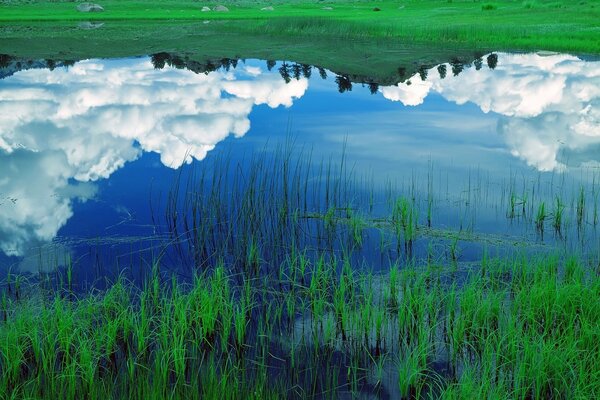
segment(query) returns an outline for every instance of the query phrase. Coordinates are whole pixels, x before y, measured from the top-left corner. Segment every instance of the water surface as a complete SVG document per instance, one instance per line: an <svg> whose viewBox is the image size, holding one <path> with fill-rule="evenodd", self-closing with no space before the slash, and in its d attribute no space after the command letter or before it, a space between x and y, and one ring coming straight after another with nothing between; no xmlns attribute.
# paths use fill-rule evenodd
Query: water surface
<svg viewBox="0 0 600 400"><path fill-rule="evenodd" d="M493 53L466 65L455 62L427 68L393 86L381 86L374 82L357 83L319 68L294 63L230 60L220 65L195 65L160 56L112 60L85 60L72 63L32 63L3 70L0 86L0 249L2 266L25 271L51 270L72 261L91 271L100 264L148 263L156 255L155 244L167 242L163 208L182 167L211 164L225 153L244 169L252 153L280 151L282 143L292 142L295 154L310 154L310 161L343 160L369 191L383 193L393 187L407 196L435 198L433 229L489 236L506 248L539 246L544 253L563 247L588 255L597 251L597 185L600 160L600 62L561 54L519 54ZM567 213L562 232L539 234L530 219L541 201L546 202L550 211L558 197ZM463 261L476 260L483 246L465 239L461 256ZM582 192L585 200L584 219L577 220L577 201ZM425 225L425 214L421 211L418 224ZM367 233L373 243L379 239ZM368 260L373 252L363 252Z"/></svg>

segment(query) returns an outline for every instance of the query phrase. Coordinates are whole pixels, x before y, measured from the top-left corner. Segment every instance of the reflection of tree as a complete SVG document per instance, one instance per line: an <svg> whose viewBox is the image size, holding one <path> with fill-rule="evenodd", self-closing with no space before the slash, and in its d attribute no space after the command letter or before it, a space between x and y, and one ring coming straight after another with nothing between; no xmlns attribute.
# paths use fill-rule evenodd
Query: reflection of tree
<svg viewBox="0 0 600 400"><path fill-rule="evenodd" d="M369 82L371 83L368 83L369 90L371 94L376 94L378 90L379 86L380 85L374 82Z"/></svg>
<svg viewBox="0 0 600 400"><path fill-rule="evenodd" d="M276 61L272 60L268 60L267 59L266 64L268 71L271 71L274 66L276 65Z"/></svg>
<svg viewBox="0 0 600 400"><path fill-rule="evenodd" d="M422 81L426 81L427 79L428 74L427 67L425 66L420 66L418 72Z"/></svg>
<svg viewBox="0 0 600 400"><path fill-rule="evenodd" d="M151 56L151 62L154 68L157 69L163 69L165 66L167 61L170 57L171 56L167 53L164 52L153 54Z"/></svg>
<svg viewBox="0 0 600 400"><path fill-rule="evenodd" d="M437 67L437 70L441 79L444 79L446 76L447 72L447 68L445 64L442 64Z"/></svg>
<svg viewBox="0 0 600 400"><path fill-rule="evenodd" d="M299 80L301 76L302 70L301 66L299 64L295 63L292 67L293 75L296 80Z"/></svg>
<svg viewBox="0 0 600 400"><path fill-rule="evenodd" d="M342 75L338 75L335 80L338 86L338 91L341 93L352 90L352 83L349 78L348 76Z"/></svg>
<svg viewBox="0 0 600 400"><path fill-rule="evenodd" d="M483 60L480 56L479 58L475 59L473 63L474 63L475 69L479 71L482 67Z"/></svg>
<svg viewBox="0 0 600 400"><path fill-rule="evenodd" d="M278 69L282 77L286 82L290 81L292 77L298 81L301 77L310 78L312 74L312 67L306 64L296 63L291 64L291 63L284 62L282 66Z"/></svg>
<svg viewBox="0 0 600 400"><path fill-rule="evenodd" d="M184 69L197 73L203 73L207 74L222 68L228 71L232 68L234 69L237 67L239 60L235 58L223 58L219 60L208 60L203 63L192 60L176 55L164 52L152 54L150 57L153 65L155 69L162 69L169 66L179 69Z"/></svg>
<svg viewBox="0 0 600 400"><path fill-rule="evenodd" d="M311 77L312 73L312 67L309 65L305 64L301 64L302 69L302 73L304 77L308 79Z"/></svg>
<svg viewBox="0 0 600 400"><path fill-rule="evenodd" d="M458 76L464 69L464 65L461 61L457 59L453 59L450 63L452 70L453 76Z"/></svg>
<svg viewBox="0 0 600 400"><path fill-rule="evenodd" d="M55 61L51 59L47 59L46 61L45 59L46 65L50 71L52 71L54 70L56 66L56 62Z"/></svg>
<svg viewBox="0 0 600 400"><path fill-rule="evenodd" d="M189 62L187 63L177 56L172 62L171 65L178 69L186 68L196 73L205 73L206 75L209 73L217 70L219 66L228 67L222 64L222 59L219 64L216 64L210 60L206 61L205 64L198 63L194 62Z"/></svg>
<svg viewBox="0 0 600 400"><path fill-rule="evenodd" d="M182 57L175 55L168 60L170 66L180 70L186 68L186 63ZM212 67L212 63L211 65L208 67Z"/></svg>
<svg viewBox="0 0 600 400"><path fill-rule="evenodd" d="M404 67L399 67L397 70L399 76L402 81L406 75L406 68Z"/></svg>
<svg viewBox="0 0 600 400"><path fill-rule="evenodd" d="M224 59L221 59L221 66L227 71L228 71L232 68L236 69L238 61L237 59L222 58ZM219 68L215 66L216 67L212 70L215 70Z"/></svg>
<svg viewBox="0 0 600 400"><path fill-rule="evenodd" d="M498 58L497 54L491 53L487 58L487 64L489 68L493 70L494 69L496 68L498 62Z"/></svg>
<svg viewBox="0 0 600 400"><path fill-rule="evenodd" d="M225 70L226 72L230 71L232 65L229 59L226 58L221 60L221 64Z"/></svg>
<svg viewBox="0 0 600 400"><path fill-rule="evenodd" d="M317 68L319 72L319 74L322 79L326 79L327 78L327 74L324 68L320 67L317 67Z"/></svg>
<svg viewBox="0 0 600 400"><path fill-rule="evenodd" d="M291 80L290 70L290 66L284 61L280 67L279 67L278 71L286 83L289 83Z"/></svg>
<svg viewBox="0 0 600 400"><path fill-rule="evenodd" d="M0 68L3 68L8 67L9 64L12 59L12 57L8 55L2 54L0 54Z"/></svg>

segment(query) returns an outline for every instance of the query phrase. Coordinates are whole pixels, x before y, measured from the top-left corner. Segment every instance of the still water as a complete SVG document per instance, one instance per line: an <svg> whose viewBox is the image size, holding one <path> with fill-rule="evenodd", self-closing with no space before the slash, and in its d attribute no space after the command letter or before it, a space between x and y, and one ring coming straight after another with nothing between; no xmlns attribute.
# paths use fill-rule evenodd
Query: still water
<svg viewBox="0 0 600 400"><path fill-rule="evenodd" d="M250 155L290 147L302 157L310 153L310 161L341 160L371 192L383 192L392 187L415 198L421 195L435 199L429 236L443 237L442 232L467 232L461 239L461 261L476 260L484 242L498 244L503 248L534 248L547 252L566 247L593 258L600 248L597 234L600 151L600 62L561 54L518 54L494 53L468 64L449 63L425 69L393 86L359 83L316 67L289 63L246 60L201 67L164 56L111 60L86 60L66 65L41 63L2 69L0 88L0 259L2 271L48 272L69 262L91 270L103 265L149 264L158 244L172 243L165 235L164 209L172 183L197 166L211 164L223 154L236 161L241 175ZM546 235L537 230L532 218L543 201L547 208ZM563 229L551 232L552 207L564 209ZM419 224L425 225L425 212L419 213ZM367 243L378 239L367 233ZM420 243L423 253L429 244Z"/></svg>

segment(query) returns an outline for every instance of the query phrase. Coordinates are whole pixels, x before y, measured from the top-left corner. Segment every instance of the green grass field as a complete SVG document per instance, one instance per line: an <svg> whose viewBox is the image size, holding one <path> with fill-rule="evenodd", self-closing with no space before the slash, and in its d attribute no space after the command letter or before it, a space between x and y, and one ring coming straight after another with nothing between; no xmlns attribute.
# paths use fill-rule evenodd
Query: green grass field
<svg viewBox="0 0 600 400"><path fill-rule="evenodd" d="M202 12L201 7L205 5L214 6L214 2L170 1L121 1L110 0L101 2L106 12L90 14L77 12L73 2L57 2L7 3L0 8L0 21L56 21L93 19L100 21L126 20L130 21L177 20L237 20L236 28L246 31L308 35L382 37L402 40L475 44L506 49L533 49L558 50L596 53L600 51L600 1L590 0L577 2L565 1L512 1L502 0L490 3L475 1L356 1L274 2L224 2L229 6L230 12ZM266 4L273 4L274 11L260 11Z"/></svg>

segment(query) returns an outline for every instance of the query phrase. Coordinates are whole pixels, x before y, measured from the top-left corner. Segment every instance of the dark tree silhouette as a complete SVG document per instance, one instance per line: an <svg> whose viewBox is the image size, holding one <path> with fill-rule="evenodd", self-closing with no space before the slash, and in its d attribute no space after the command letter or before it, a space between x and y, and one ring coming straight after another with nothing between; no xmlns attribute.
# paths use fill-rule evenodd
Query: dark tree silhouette
<svg viewBox="0 0 600 400"><path fill-rule="evenodd" d="M454 76L458 76L464 69L464 65L461 61L457 59L453 59L450 63L452 68L452 72Z"/></svg>
<svg viewBox="0 0 600 400"><path fill-rule="evenodd" d="M310 78L312 74L312 67L309 65L305 64L301 64L302 69L302 73L305 78L310 79Z"/></svg>
<svg viewBox="0 0 600 400"><path fill-rule="evenodd" d="M473 61L476 70L480 70L482 67L482 65L483 61L481 57L478 58Z"/></svg>
<svg viewBox="0 0 600 400"><path fill-rule="evenodd" d="M231 64L229 59L228 58L224 58L220 60L221 66L227 71L229 71L231 67Z"/></svg>
<svg viewBox="0 0 600 400"><path fill-rule="evenodd" d="M299 80L301 76L302 72L302 66L296 63L292 66L293 75L296 80Z"/></svg>
<svg viewBox="0 0 600 400"><path fill-rule="evenodd" d="M289 67L289 65L284 61L278 70L282 78L283 78L286 83L288 83L291 81L291 77Z"/></svg>
<svg viewBox="0 0 600 400"><path fill-rule="evenodd" d="M324 68L320 67L317 67L317 68L319 72L320 77L324 80L327 78L327 74Z"/></svg>
<svg viewBox="0 0 600 400"><path fill-rule="evenodd" d="M56 66L56 62L55 61L51 59L47 59L46 62L46 64L49 70L52 71L54 70Z"/></svg>
<svg viewBox="0 0 600 400"><path fill-rule="evenodd" d="M168 53L162 52L160 53L152 54L151 57L151 61L155 69L162 69L165 67L166 63L170 56Z"/></svg>
<svg viewBox="0 0 600 400"><path fill-rule="evenodd" d="M335 80L338 86L338 91L341 93L352 90L352 83L349 78L348 76L342 75L338 75Z"/></svg>
<svg viewBox="0 0 600 400"><path fill-rule="evenodd" d="M498 62L498 58L497 54L493 53L487 57L487 64L490 70L491 68L492 70L496 68Z"/></svg>
<svg viewBox="0 0 600 400"><path fill-rule="evenodd" d="M427 66L420 66L418 72L422 81L426 81L428 76Z"/></svg>
<svg viewBox="0 0 600 400"><path fill-rule="evenodd" d="M266 64L268 71L271 71L274 66L276 65L276 61L274 60L268 60L267 59Z"/></svg>
<svg viewBox="0 0 600 400"><path fill-rule="evenodd" d="M200 71L207 75L211 72L216 71L219 67L220 66L215 64L211 61L209 60L204 64L206 65L202 66ZM175 56L170 64L179 69L185 68L187 66L186 65L182 58ZM221 64L222 65L223 60L222 59Z"/></svg>
<svg viewBox="0 0 600 400"><path fill-rule="evenodd" d="M9 64L12 59L12 57L8 55L4 54L0 54L0 68L3 68L8 67Z"/></svg>
<svg viewBox="0 0 600 400"><path fill-rule="evenodd" d="M399 77L403 80L406 75L406 68L404 67L399 67L397 70Z"/></svg>
<svg viewBox="0 0 600 400"><path fill-rule="evenodd" d="M183 58L177 55L173 55L169 57L167 61L168 65L169 65L177 69L183 69L186 67L186 63Z"/></svg>
<svg viewBox="0 0 600 400"><path fill-rule="evenodd" d="M369 90L371 94L376 94L378 90L379 86L380 85L374 82L369 82L371 83L368 83Z"/></svg>
<svg viewBox="0 0 600 400"><path fill-rule="evenodd" d="M444 79L446 76L447 72L447 68L445 64L442 64L437 67L437 70L441 79Z"/></svg>

